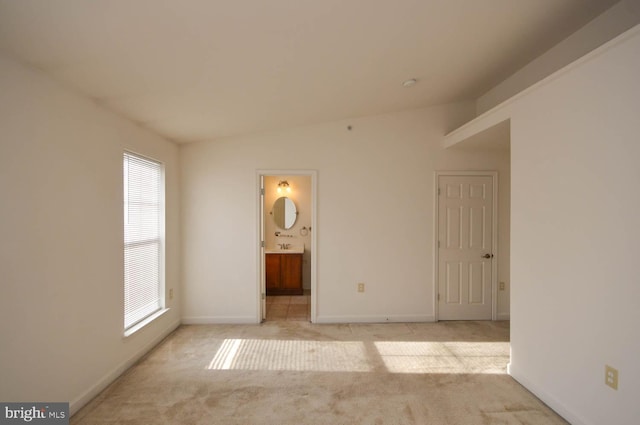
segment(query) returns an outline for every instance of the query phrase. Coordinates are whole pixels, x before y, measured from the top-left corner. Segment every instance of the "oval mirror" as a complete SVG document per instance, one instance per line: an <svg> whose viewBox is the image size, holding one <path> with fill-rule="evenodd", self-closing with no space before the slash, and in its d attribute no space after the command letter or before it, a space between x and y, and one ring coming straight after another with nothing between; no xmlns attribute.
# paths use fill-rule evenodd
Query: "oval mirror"
<svg viewBox="0 0 640 425"><path fill-rule="evenodd" d="M274 202L272 214L273 214L274 220L277 226L285 230L291 229L295 223L297 216L297 212L296 207L293 201L287 197L280 197Z"/></svg>

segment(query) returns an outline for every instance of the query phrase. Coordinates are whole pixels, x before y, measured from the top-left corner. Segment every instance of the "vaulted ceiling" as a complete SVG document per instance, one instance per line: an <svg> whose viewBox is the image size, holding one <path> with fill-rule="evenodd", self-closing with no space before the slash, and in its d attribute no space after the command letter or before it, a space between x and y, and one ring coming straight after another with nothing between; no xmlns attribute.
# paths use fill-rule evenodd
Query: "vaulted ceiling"
<svg viewBox="0 0 640 425"><path fill-rule="evenodd" d="M199 141L434 105L475 98L613 5L614 0L207 0L0 0L0 51L43 71L67 86L97 100L106 107L176 142ZM419 82L411 87L403 87L402 82L413 77Z"/></svg>

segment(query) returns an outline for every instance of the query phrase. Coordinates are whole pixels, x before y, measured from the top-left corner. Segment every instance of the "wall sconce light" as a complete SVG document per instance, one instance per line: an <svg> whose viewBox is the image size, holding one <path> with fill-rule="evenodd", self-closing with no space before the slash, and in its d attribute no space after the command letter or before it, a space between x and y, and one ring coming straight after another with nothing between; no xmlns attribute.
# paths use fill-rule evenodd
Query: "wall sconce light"
<svg viewBox="0 0 640 425"><path fill-rule="evenodd" d="M285 181L280 181L278 184L277 191L279 194L286 190L287 194L291 192L291 188L288 182L289 181L283 180Z"/></svg>

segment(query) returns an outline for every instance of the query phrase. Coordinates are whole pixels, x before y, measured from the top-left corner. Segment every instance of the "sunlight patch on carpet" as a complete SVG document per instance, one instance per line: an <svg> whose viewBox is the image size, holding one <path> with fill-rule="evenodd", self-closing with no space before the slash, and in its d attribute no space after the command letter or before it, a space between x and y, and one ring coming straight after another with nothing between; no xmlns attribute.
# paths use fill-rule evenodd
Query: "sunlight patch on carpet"
<svg viewBox="0 0 640 425"><path fill-rule="evenodd" d="M221 344L213 358L206 368L212 370L300 371L333 372L370 372L375 370L393 373L433 374L505 374L510 355L508 342L448 342L414 341L319 341L244 339L225 339Z"/></svg>
<svg viewBox="0 0 640 425"><path fill-rule="evenodd" d="M363 344L358 342L283 340L235 339L227 339L222 344L207 368L213 370L279 370L302 371L346 372L366 372L371 370Z"/></svg>
<svg viewBox="0 0 640 425"><path fill-rule="evenodd" d="M476 374L480 373L499 374L506 374L506 365L509 361L510 354L508 342L419 342L383 341L374 343L383 362L390 373L445 373L450 374L471 373Z"/></svg>

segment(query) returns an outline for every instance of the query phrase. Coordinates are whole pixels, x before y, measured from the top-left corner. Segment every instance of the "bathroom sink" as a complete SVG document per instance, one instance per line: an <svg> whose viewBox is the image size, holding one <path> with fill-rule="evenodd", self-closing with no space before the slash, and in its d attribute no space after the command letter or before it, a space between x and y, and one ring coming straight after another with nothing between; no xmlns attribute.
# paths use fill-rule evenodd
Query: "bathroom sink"
<svg viewBox="0 0 640 425"><path fill-rule="evenodd" d="M304 253L304 246L302 245L291 245L287 248L282 248L279 246L268 248L265 251L266 254L299 254Z"/></svg>

